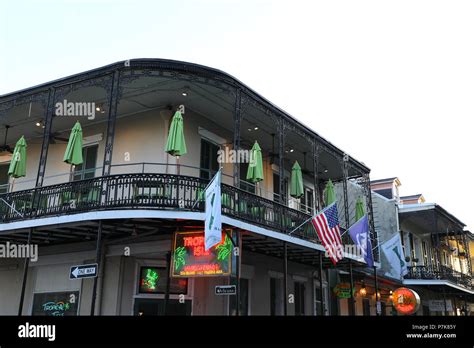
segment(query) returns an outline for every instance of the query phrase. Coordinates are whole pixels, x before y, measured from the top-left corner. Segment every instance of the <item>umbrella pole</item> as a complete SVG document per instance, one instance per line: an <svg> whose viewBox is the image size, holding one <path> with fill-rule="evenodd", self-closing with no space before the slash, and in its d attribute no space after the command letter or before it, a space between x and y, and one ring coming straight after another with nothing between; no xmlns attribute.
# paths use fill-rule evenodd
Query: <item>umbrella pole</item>
<svg viewBox="0 0 474 348"><path fill-rule="evenodd" d="M14 185L15 181L15 177L14 179L13 177L11 185L10 192L13 192Z"/></svg>
<svg viewBox="0 0 474 348"><path fill-rule="evenodd" d="M176 157L177 171L177 175L180 175L180 167L179 160L179 156Z"/></svg>

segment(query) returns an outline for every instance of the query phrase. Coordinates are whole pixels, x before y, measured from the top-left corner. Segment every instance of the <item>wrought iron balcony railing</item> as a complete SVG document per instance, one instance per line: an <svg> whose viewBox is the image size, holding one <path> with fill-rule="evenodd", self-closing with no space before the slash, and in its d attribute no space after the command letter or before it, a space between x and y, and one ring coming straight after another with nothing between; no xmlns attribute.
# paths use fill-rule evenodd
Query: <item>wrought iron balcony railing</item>
<svg viewBox="0 0 474 348"><path fill-rule="evenodd" d="M405 279L412 279L435 280L445 280L462 286L469 289L473 289L472 282L472 278L471 276L457 271L451 268L444 266L440 265L439 267L429 266L416 266L408 267L408 273L405 277Z"/></svg>
<svg viewBox="0 0 474 348"><path fill-rule="evenodd" d="M5 202L0 200L0 214L2 221L6 222L84 212L101 210L124 209L149 209L199 211L204 211L204 190L209 181L197 177L168 174L155 174L139 173L137 174L120 174L64 183L8 193L0 195ZM273 229L286 234L311 216L305 213L226 184L222 184L222 212L228 216ZM315 233L310 231L311 226L307 223L305 227L300 229L293 234L316 241Z"/></svg>

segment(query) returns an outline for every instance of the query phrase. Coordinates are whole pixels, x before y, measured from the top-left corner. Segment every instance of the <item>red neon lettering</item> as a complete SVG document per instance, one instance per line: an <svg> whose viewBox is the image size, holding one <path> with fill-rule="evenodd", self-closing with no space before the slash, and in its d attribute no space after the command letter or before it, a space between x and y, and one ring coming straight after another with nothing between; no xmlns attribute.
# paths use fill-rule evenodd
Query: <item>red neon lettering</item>
<svg viewBox="0 0 474 348"><path fill-rule="evenodd" d="M193 255L197 257L210 255L210 251L209 250L205 251L204 241L204 237L200 236L197 236L193 237L184 237L183 239L185 248L186 247L192 248Z"/></svg>

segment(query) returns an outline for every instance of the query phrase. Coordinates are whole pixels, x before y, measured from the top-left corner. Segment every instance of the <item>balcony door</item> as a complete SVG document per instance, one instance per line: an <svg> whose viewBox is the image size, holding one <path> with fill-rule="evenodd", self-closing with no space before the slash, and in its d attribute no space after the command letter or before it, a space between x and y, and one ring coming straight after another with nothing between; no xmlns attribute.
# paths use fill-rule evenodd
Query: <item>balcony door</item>
<svg viewBox="0 0 474 348"><path fill-rule="evenodd" d="M75 166L73 178L74 181L88 179L95 177L96 165L97 159L98 145L88 146L83 148L83 163L79 165Z"/></svg>
<svg viewBox="0 0 474 348"><path fill-rule="evenodd" d="M284 288L283 279L279 277L270 277L270 294L269 298L270 302L270 315L274 316L279 315L284 315Z"/></svg>
<svg viewBox="0 0 474 348"><path fill-rule="evenodd" d="M295 280L294 285L295 315L298 316L304 316L305 314L305 297L306 293L305 284L304 282L296 281Z"/></svg>
<svg viewBox="0 0 474 348"><path fill-rule="evenodd" d="M301 199L302 204L301 205L301 211L305 212L312 215L313 214L314 202L314 193L313 189L310 188L305 186L304 189L304 195Z"/></svg>
<svg viewBox="0 0 474 348"><path fill-rule="evenodd" d="M6 193L8 192L9 184L9 177L8 175L9 163L5 164L1 164L0 167L0 194Z"/></svg>
<svg viewBox="0 0 474 348"><path fill-rule="evenodd" d="M313 284L314 294L314 315L320 316L321 314L322 303L321 302L321 293L320 282L316 279ZM328 286L327 282L323 282L323 288L322 286L323 296L324 306L323 311L324 315L329 315L329 299Z"/></svg>
<svg viewBox="0 0 474 348"><path fill-rule="evenodd" d="M216 145L204 139L201 139L200 167L200 177L204 179L210 179L216 174L219 169L218 156L219 146Z"/></svg>
<svg viewBox="0 0 474 348"><path fill-rule="evenodd" d="M273 175L273 200L276 202L280 202L280 187L279 180L280 176L279 174L274 172ZM283 196L283 200L287 205L288 201L288 194L287 196L288 188L288 179L284 177L284 181L283 185L284 189Z"/></svg>

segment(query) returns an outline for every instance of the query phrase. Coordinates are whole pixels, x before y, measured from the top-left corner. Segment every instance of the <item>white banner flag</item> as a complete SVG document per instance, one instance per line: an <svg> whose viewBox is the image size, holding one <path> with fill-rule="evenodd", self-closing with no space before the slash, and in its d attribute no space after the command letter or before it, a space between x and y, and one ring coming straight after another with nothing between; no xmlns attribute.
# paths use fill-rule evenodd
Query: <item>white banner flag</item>
<svg viewBox="0 0 474 348"><path fill-rule="evenodd" d="M215 245L221 242L222 236L221 209L221 171L219 170L214 177L208 186L205 192L205 249L206 251Z"/></svg>
<svg viewBox="0 0 474 348"><path fill-rule="evenodd" d="M384 243L382 245L382 250L384 254L387 259L390 269L386 273L390 276L397 279L402 279L403 276L408 273L407 263L405 261L405 255L404 255L401 243L400 235L397 234Z"/></svg>

